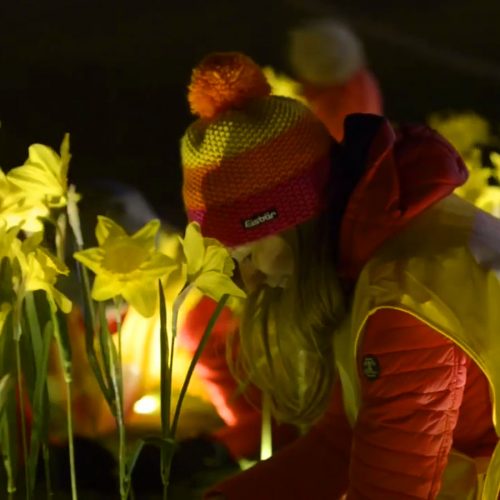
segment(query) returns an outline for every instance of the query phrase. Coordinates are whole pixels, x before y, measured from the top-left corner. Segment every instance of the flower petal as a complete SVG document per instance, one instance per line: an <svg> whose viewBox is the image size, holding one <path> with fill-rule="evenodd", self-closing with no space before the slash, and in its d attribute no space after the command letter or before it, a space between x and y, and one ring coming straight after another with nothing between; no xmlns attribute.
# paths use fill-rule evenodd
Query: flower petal
<svg viewBox="0 0 500 500"><path fill-rule="evenodd" d="M175 262L170 258L163 254L156 251L150 258L139 267L139 271L145 275L150 278L159 278L163 276L173 268L177 267Z"/></svg>
<svg viewBox="0 0 500 500"><path fill-rule="evenodd" d="M228 275L233 273L234 268L234 264L227 249L221 246L214 246L212 245L206 248L205 258L203 264L203 271L215 271L223 273Z"/></svg>
<svg viewBox="0 0 500 500"><path fill-rule="evenodd" d="M199 272L202 267L205 254L205 248L199 225L193 222L186 227L185 236L183 243L184 254L186 259L187 269L188 275L192 276Z"/></svg>
<svg viewBox="0 0 500 500"><path fill-rule="evenodd" d="M98 222L96 228L96 238L100 247L109 238L121 236L128 236L125 230L111 219L105 216L99 215L98 218Z"/></svg>
<svg viewBox="0 0 500 500"><path fill-rule="evenodd" d="M217 301L225 294L236 297L245 298L246 296L245 292L238 287L231 279L231 278L223 274L215 272L207 272L202 274L195 280L194 284L201 292Z"/></svg>
<svg viewBox="0 0 500 500"><path fill-rule="evenodd" d="M156 236L161 225L159 219L153 219L146 224L132 235L132 239L136 240L142 245L149 246L154 248Z"/></svg>
<svg viewBox="0 0 500 500"><path fill-rule="evenodd" d="M71 311L72 307L72 303L67 297L54 287L51 287L51 294L60 310L66 314L67 314Z"/></svg>
<svg viewBox="0 0 500 500"><path fill-rule="evenodd" d="M38 165L27 164L16 168L9 171L7 175L9 181L23 191L27 199L45 199L49 196L62 196L64 193L59 179L53 175L50 171Z"/></svg>
<svg viewBox="0 0 500 500"><path fill-rule="evenodd" d="M164 288L165 296L167 304L173 304L175 299L185 286L186 282L187 274L186 266L184 263L174 268L168 275L164 283Z"/></svg>
<svg viewBox="0 0 500 500"><path fill-rule="evenodd" d="M104 255L104 251L98 247L93 247L88 249L76 252L73 255L74 258L90 269L97 274L102 271L102 260Z"/></svg>
<svg viewBox="0 0 500 500"><path fill-rule="evenodd" d="M183 260L184 257L182 249L182 240L180 235L176 234L166 233L161 230L159 237L159 243L158 247L161 253L166 255L179 262Z"/></svg>
<svg viewBox="0 0 500 500"><path fill-rule="evenodd" d="M127 302L139 312L143 317L151 317L155 312L158 295L158 287L154 280L140 280L142 281L131 282L126 285L122 291L121 294Z"/></svg>
<svg viewBox="0 0 500 500"><path fill-rule="evenodd" d="M122 293L123 283L117 280L112 276L108 274L100 274L95 277L91 295L93 299L97 301L103 301L108 300L116 296L118 296Z"/></svg>
<svg viewBox="0 0 500 500"><path fill-rule="evenodd" d="M47 169L58 180L60 177L61 158L50 148L41 144L33 144L28 148L29 157L25 164L37 164Z"/></svg>

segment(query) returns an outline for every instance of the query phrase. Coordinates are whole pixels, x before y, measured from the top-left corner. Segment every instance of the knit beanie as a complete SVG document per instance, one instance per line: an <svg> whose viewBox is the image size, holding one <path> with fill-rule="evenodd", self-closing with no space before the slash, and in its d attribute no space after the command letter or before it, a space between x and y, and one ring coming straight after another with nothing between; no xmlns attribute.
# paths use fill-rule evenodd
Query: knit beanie
<svg viewBox="0 0 500 500"><path fill-rule="evenodd" d="M208 55L193 71L188 96L191 111L200 117L187 130L181 141L181 157L183 172L183 198L189 220L199 222L203 236L215 238L230 247L238 246L284 230L306 221L320 213L326 205L325 188L329 175L331 137L320 121L301 103L293 99L270 95L270 87L258 65L242 53L227 52Z"/></svg>
<svg viewBox="0 0 500 500"><path fill-rule="evenodd" d="M320 86L341 85L347 82L357 72L365 66L364 50L360 40L348 26L332 19L312 20L301 26L291 30L288 51L289 61L295 76L302 82Z"/></svg>

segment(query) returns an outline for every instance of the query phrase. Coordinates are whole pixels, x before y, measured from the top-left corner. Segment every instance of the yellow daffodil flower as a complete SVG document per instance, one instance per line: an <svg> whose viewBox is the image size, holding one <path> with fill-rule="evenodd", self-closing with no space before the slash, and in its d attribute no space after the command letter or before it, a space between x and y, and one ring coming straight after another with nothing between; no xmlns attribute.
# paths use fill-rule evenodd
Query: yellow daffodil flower
<svg viewBox="0 0 500 500"><path fill-rule="evenodd" d="M37 232L43 229L41 218L48 216L49 212L48 207L39 202L27 198L24 192L13 184L0 168L0 222L4 222L9 228L19 226L27 232Z"/></svg>
<svg viewBox="0 0 500 500"><path fill-rule="evenodd" d="M305 103L306 102L302 94L302 88L300 83L286 75L285 74L276 72L270 65L262 68L264 74L271 88L273 95L288 97L298 100Z"/></svg>
<svg viewBox="0 0 500 500"><path fill-rule="evenodd" d="M44 290L54 301L57 306L65 313L69 313L72 308L72 304L70 300L55 287L56 282L59 275L69 275L69 270L65 264L47 250L39 245L41 241L41 233L32 236L23 242L21 248L23 257L19 257L23 276L22 290L20 293L39 290Z"/></svg>
<svg viewBox="0 0 500 500"><path fill-rule="evenodd" d="M187 226L182 244L186 268L187 281L197 288L204 294L218 301L222 295L227 294L232 297L245 298L245 294L231 279L235 265L227 249L216 240L209 238L204 238L201 234L200 228L198 224L193 222Z"/></svg>
<svg viewBox="0 0 500 500"><path fill-rule="evenodd" d="M29 147L29 156L24 165L15 168L8 172L7 176L9 180L25 193L26 197L29 199L41 202L49 208L57 208L65 206L67 201L67 176L69 164L71 156L69 152L69 134L65 134L60 149L60 154L58 154L50 148L41 144L34 144Z"/></svg>
<svg viewBox="0 0 500 500"><path fill-rule="evenodd" d="M153 315L156 308L158 288L157 281L174 268L174 262L170 258L156 250L155 239L161 223L157 220L152 220L130 237L124 229L107 217L99 216L96 231L96 235L99 246L74 253L74 257L96 274L92 290L92 299L102 301L121 296L144 316L149 317Z"/></svg>
<svg viewBox="0 0 500 500"><path fill-rule="evenodd" d="M462 157L467 157L474 147L481 144L487 144L491 143L490 127L487 121L480 116L474 113L458 113L448 116L441 113L435 113L429 117L428 122L430 126L446 138L457 150Z"/></svg>
<svg viewBox="0 0 500 500"><path fill-rule="evenodd" d="M496 180L500 181L500 154L493 151L490 155L490 159L492 163L494 168L493 175L496 179Z"/></svg>
<svg viewBox="0 0 500 500"><path fill-rule="evenodd" d="M15 294L14 290L15 284L13 280L17 279L16 283L20 280L15 275L19 270L19 266L13 266L14 261L21 248L21 242L16 238L20 227L9 228L4 221L0 221L0 334L2 333L4 325L12 309L13 304L15 301Z"/></svg>
<svg viewBox="0 0 500 500"><path fill-rule="evenodd" d="M478 198L475 203L478 207L496 217L500 217L500 186L486 186L483 190Z"/></svg>

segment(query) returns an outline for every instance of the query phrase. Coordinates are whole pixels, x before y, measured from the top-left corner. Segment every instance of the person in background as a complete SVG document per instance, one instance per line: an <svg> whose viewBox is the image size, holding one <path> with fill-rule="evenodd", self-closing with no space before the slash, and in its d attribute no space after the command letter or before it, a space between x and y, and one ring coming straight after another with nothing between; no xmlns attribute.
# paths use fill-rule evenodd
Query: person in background
<svg viewBox="0 0 500 500"><path fill-rule="evenodd" d="M353 113L362 113L383 114L383 105L381 91L376 78L368 67L362 43L356 35L346 24L332 19L324 18L305 22L302 26L291 29L289 36L288 59L293 75L301 85L301 94L314 113L324 124L335 139L341 142L344 129L343 125L345 117Z"/></svg>
<svg viewBox="0 0 500 500"><path fill-rule="evenodd" d="M403 126L396 130L381 116L354 113L345 120L342 142L336 141L312 112L296 100L270 95L270 88L259 66L240 52L210 54L193 71L187 100L198 119L188 127L181 141L184 202L189 220L198 222L204 236L218 239L232 251L248 294L238 332L229 346L238 353L231 367L242 384L253 383L269 396L276 419L311 428L306 434L256 466L209 489L205 497L233 500L320 499L472 498L497 499L500 488L500 370L499 311L500 295L500 221L452 193L467 180L467 168L452 146L426 126Z"/></svg>

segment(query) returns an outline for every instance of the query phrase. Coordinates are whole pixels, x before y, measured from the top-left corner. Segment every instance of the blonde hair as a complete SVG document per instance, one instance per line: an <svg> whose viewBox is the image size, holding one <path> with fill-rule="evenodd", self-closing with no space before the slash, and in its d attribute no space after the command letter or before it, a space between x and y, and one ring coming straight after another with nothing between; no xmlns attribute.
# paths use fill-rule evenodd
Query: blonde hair
<svg viewBox="0 0 500 500"><path fill-rule="evenodd" d="M336 272L330 234L324 230L324 221L320 219L303 224L284 234L292 250L294 258L294 274L286 288L274 288L264 285L250 294L243 313L239 333L238 356L235 362L230 354L228 360L233 372L242 384L252 383L270 396L274 415L278 420L301 424L309 424L318 418L324 411L328 402L334 377L334 367L332 337L344 315L344 303ZM228 348L228 353L234 353L233 344Z"/></svg>

